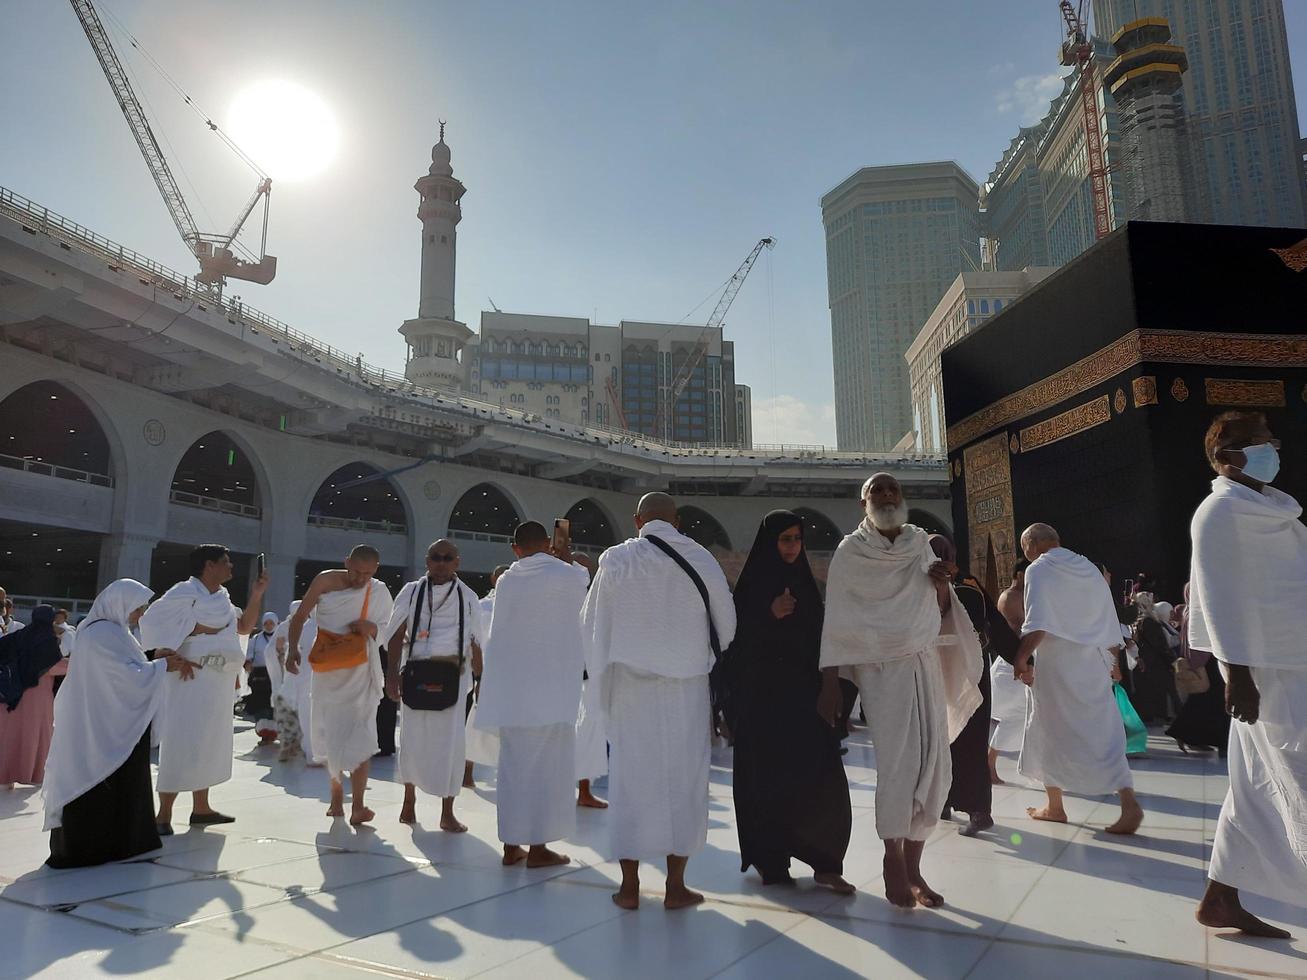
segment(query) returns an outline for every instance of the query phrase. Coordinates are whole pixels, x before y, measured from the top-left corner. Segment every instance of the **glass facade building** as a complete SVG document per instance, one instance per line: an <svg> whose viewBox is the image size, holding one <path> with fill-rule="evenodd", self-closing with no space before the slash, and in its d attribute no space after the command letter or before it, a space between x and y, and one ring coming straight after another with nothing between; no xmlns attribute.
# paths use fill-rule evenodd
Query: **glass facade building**
<svg viewBox="0 0 1307 980"><path fill-rule="evenodd" d="M955 162L862 168L821 199L827 249L829 303L831 312L837 440L840 450L889 451L913 428L909 379L905 354L925 320L960 271L980 268L979 187Z"/></svg>

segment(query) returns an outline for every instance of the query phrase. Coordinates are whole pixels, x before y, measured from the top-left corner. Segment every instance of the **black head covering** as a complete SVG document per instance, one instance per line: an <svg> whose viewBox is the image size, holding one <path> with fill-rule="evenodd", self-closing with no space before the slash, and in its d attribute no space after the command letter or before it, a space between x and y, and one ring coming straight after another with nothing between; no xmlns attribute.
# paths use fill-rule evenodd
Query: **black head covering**
<svg viewBox="0 0 1307 980"><path fill-rule="evenodd" d="M34 608L30 624L24 628L0 637L0 671L3 675L0 694L9 710L16 707L24 690L34 686L47 671L61 659L59 641L53 629L54 607L42 603Z"/></svg>
<svg viewBox="0 0 1307 980"><path fill-rule="evenodd" d="M734 594L740 629L747 637L754 626L770 626L770 604L788 588L797 602L794 616L805 622L815 617L819 633L823 607L821 595L811 569L805 547L793 564L787 564L780 556L778 545L780 534L797 526L803 532L803 519L792 511L778 510L768 513L762 520L749 555L737 581Z"/></svg>

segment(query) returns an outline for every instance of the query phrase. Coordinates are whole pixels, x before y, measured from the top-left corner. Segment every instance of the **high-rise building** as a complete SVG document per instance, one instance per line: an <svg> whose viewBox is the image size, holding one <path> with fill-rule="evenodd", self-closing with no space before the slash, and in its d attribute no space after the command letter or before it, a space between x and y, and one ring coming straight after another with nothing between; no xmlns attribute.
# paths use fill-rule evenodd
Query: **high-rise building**
<svg viewBox="0 0 1307 980"><path fill-rule="evenodd" d="M706 350L670 412L659 407L669 404L674 377L704 338L703 326L625 321L614 326L590 323L589 319L483 311L479 338L466 349L466 382L469 392L525 412L575 423L600 425L682 443L733 446L749 444L748 388L735 384L733 342L722 340L720 328L708 333Z"/></svg>
<svg viewBox="0 0 1307 980"><path fill-rule="evenodd" d="M1190 199L1195 220L1228 224L1299 227L1307 223L1304 185L1298 148L1299 131L1282 0L1093 0L1094 33L1110 38L1127 26L1145 19L1164 18L1169 24L1175 43L1183 48L1189 62L1182 86L1193 185Z"/></svg>
<svg viewBox="0 0 1307 980"><path fill-rule="evenodd" d="M1031 267L1018 271L964 271L954 280L927 319L905 356L909 368L915 437L915 447L918 452L941 453L948 450L945 436L947 424L944 408L940 355L944 349L967 335L1056 270L1049 267Z"/></svg>
<svg viewBox="0 0 1307 980"><path fill-rule="evenodd" d="M826 238L829 303L831 314L837 440L840 449L863 451L890 451L913 427L908 369L904 356L922 324L960 271L981 268L978 186L954 161L862 168L820 199Z"/></svg>
<svg viewBox="0 0 1307 980"><path fill-rule="evenodd" d="M1129 219L1177 222L1190 220L1188 201L1192 186L1184 107L1181 92L1183 75L1189 65L1183 48L1172 43L1171 29L1163 18L1148 18L1125 25L1110 39L1117 56L1103 71L1103 83L1117 103L1120 127L1120 166L1124 173L1123 186Z"/></svg>

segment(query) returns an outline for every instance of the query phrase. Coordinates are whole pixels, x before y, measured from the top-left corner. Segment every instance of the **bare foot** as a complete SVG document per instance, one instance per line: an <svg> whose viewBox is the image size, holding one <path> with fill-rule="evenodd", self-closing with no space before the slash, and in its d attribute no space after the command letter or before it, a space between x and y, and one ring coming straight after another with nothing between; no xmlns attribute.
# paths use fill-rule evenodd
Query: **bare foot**
<svg viewBox="0 0 1307 980"><path fill-rule="evenodd" d="M830 889L839 895L851 895L856 893L856 888L840 875L832 872L819 872L814 875L814 880L817 884Z"/></svg>
<svg viewBox="0 0 1307 980"><path fill-rule="evenodd" d="M468 830L467 826L458 821L453 815L442 815L439 825L441 830L452 833L463 833Z"/></svg>
<svg viewBox="0 0 1307 980"><path fill-rule="evenodd" d="M1264 922L1242 908L1237 896L1215 897L1209 894L1205 896L1195 912L1196 920L1205 926L1221 929L1228 928L1236 929L1246 935L1264 938L1281 939L1291 939L1290 933Z"/></svg>
<svg viewBox="0 0 1307 980"><path fill-rule="evenodd" d="M638 885L628 889L625 883L619 890L611 896L613 902L620 908L627 910L636 910L639 906L639 896Z"/></svg>
<svg viewBox="0 0 1307 980"><path fill-rule="evenodd" d="M504 845L502 863L506 867L518 864L527 859L527 851L519 845Z"/></svg>
<svg viewBox="0 0 1307 980"><path fill-rule="evenodd" d="M943 896L933 890L919 874L910 880L910 889L913 896L920 905L929 908L937 908L943 906L944 902Z"/></svg>
<svg viewBox="0 0 1307 980"><path fill-rule="evenodd" d="M374 811L366 807L359 807L352 810L351 816L349 821L352 826L359 826L367 823L374 819L375 815Z"/></svg>
<svg viewBox="0 0 1307 980"><path fill-rule="evenodd" d="M330 817L343 817L344 815L343 801L332 801L329 806L325 814Z"/></svg>
<svg viewBox="0 0 1307 980"><path fill-rule="evenodd" d="M527 868L538 868L565 865L570 863L570 858L566 855L556 852L545 846L531 848L527 858Z"/></svg>
<svg viewBox="0 0 1307 980"><path fill-rule="evenodd" d="M1105 828L1107 833L1122 835L1129 835L1134 834L1142 823L1144 818L1144 812L1137 802L1131 805L1123 804L1120 818L1114 823Z"/></svg>
<svg viewBox="0 0 1307 980"><path fill-rule="evenodd" d="M1031 819L1038 821L1043 821L1067 824L1068 818L1063 808L1056 809L1046 806L1040 808L1028 807L1027 812Z"/></svg>
<svg viewBox="0 0 1307 980"><path fill-rule="evenodd" d="M1006 783L1000 776L995 768L990 768L990 781L992 785L1006 785Z"/></svg>
<svg viewBox="0 0 1307 980"><path fill-rule="evenodd" d="M406 804L402 807L398 820L404 824L415 824L417 820L415 809L415 805Z"/></svg>
<svg viewBox="0 0 1307 980"><path fill-rule="evenodd" d="M597 809L604 809L608 808L608 803L590 793L579 794L577 802L578 807L592 808Z"/></svg>
<svg viewBox="0 0 1307 980"><path fill-rule="evenodd" d="M471 776L465 776L463 781L461 784L462 788L475 789L475 782Z"/></svg>
<svg viewBox="0 0 1307 980"><path fill-rule="evenodd" d="M674 910L688 907L702 903L705 899L704 895L693 891L682 885L677 888L668 887L665 894L664 907L669 910Z"/></svg>
<svg viewBox="0 0 1307 980"><path fill-rule="evenodd" d="M913 908L916 903L916 897L911 889L905 864L901 854L894 856L887 852L883 861L883 867L886 899L893 905L903 908Z"/></svg>

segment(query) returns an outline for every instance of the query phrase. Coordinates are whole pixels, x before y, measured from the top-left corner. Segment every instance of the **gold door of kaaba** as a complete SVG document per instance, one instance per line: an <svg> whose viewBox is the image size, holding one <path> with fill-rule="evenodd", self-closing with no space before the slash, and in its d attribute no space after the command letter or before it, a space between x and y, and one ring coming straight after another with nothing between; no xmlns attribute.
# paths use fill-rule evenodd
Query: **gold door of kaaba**
<svg viewBox="0 0 1307 980"><path fill-rule="evenodd" d="M1001 432L964 450L964 476L968 516L969 570L983 583L989 594L995 596L1010 583L1015 559L1014 507L1009 456L1009 440L1006 432Z"/></svg>

